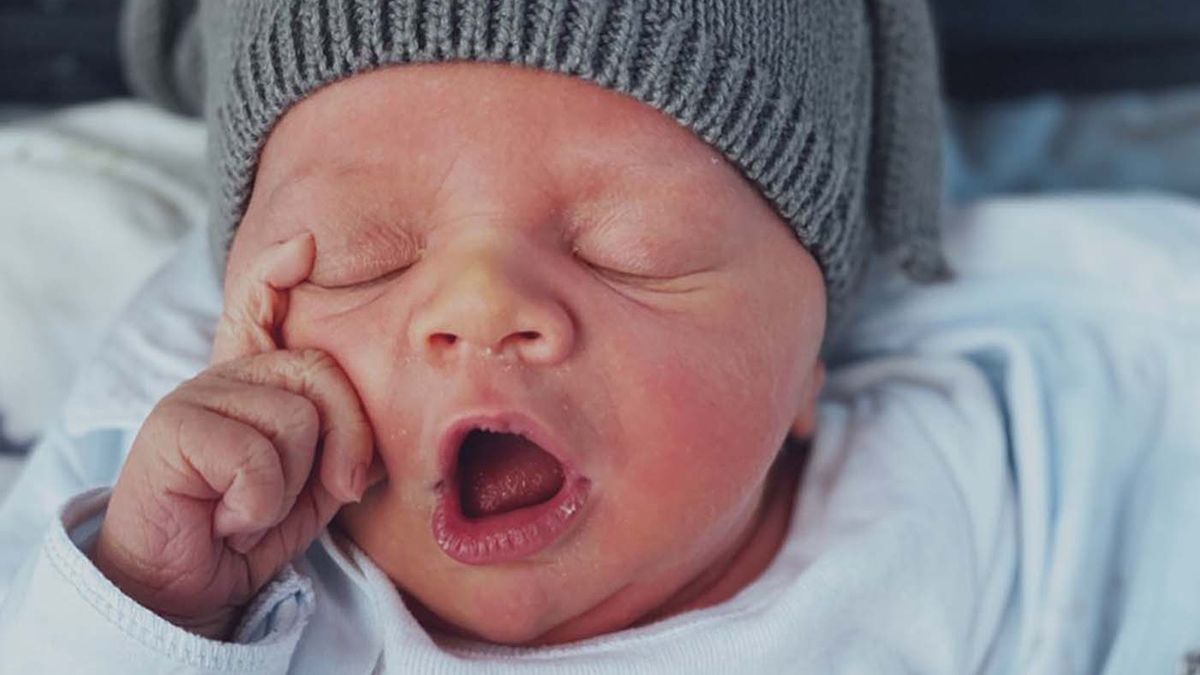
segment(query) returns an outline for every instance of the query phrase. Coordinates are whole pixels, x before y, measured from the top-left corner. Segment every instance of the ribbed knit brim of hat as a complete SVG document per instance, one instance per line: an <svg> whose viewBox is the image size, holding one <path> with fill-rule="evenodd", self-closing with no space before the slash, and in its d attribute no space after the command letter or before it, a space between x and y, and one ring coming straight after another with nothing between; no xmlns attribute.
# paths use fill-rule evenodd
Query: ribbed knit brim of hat
<svg viewBox="0 0 1200 675"><path fill-rule="evenodd" d="M920 0L202 0L199 22L204 38L206 81L205 105L211 131L214 198L212 218L213 248L220 269L251 193L259 155L272 128L291 106L331 82L385 66L458 60L506 63L571 75L630 96L665 113L726 156L766 198L819 262L826 282L831 326L845 313L871 252L892 252L915 278L928 279L944 273L937 226L941 191L937 70L928 10Z"/></svg>

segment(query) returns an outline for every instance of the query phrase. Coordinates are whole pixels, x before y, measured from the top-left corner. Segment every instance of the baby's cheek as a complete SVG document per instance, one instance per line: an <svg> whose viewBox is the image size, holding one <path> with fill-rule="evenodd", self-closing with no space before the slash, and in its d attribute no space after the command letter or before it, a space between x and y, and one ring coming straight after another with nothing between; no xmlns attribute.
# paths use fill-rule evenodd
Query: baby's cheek
<svg viewBox="0 0 1200 675"><path fill-rule="evenodd" d="M411 453L400 452L416 441L416 420L419 410L417 403L429 388L428 383L414 375L409 365L412 361L396 342L404 338L399 330L390 325L392 318L372 304L353 307L350 311L332 311L329 306L301 300L294 302L284 336L287 348L317 348L329 353L343 369L354 387L370 422L381 457L390 470L395 463L397 470L408 468L397 464L402 460L409 461Z"/></svg>
<svg viewBox="0 0 1200 675"><path fill-rule="evenodd" d="M292 291L289 300L288 313L281 327L284 337L290 341L327 344L334 347L345 342L345 337L362 336L363 331L377 332L381 329L385 316L376 306L373 297L365 297L359 294L316 289L308 285L301 285Z"/></svg>
<svg viewBox="0 0 1200 675"><path fill-rule="evenodd" d="M399 360L389 355L397 340L404 336L389 325L390 317L376 302L364 302L362 298L346 297L331 297L327 294L297 290L292 296L287 317L280 330L285 347L292 349L313 348L322 350L332 355L345 370L361 395L381 387L384 382L380 376Z"/></svg>
<svg viewBox="0 0 1200 675"><path fill-rule="evenodd" d="M642 376L632 380L621 409L626 458L613 469L623 474L614 477L629 493L621 502L637 514L638 528L647 537L678 538L680 545L695 546L711 533L719 537L723 526L742 515L778 449L773 438L779 434L777 416L768 412L772 404L761 399L755 387L728 379L726 370L697 359L698 353L685 350L677 342L674 349L641 352L645 360L637 364Z"/></svg>
<svg viewBox="0 0 1200 675"><path fill-rule="evenodd" d="M638 419L637 424L675 441L670 445L694 459L709 459L720 462L746 453L734 451L739 448L752 451L774 432L783 404L770 367L761 356L713 335L689 335L681 330L669 339L657 341L646 339L640 341L641 348L631 360L627 372L632 374L625 410Z"/></svg>

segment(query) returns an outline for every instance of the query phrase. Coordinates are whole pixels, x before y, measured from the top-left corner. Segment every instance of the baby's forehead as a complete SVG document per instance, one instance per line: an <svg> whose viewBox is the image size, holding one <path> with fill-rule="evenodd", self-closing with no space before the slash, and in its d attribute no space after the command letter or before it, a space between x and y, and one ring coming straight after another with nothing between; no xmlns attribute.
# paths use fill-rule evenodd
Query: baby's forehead
<svg viewBox="0 0 1200 675"><path fill-rule="evenodd" d="M402 67L355 76L318 92L286 113L268 139L261 157L254 191L304 179L310 174L361 174L376 169L387 169L395 179L421 183L438 182L451 171L475 169L478 174L516 172L545 184L623 178L635 182L661 182L680 176L697 183L711 177L729 180L740 175L714 148L662 112L632 98L577 79L504 67L438 65L432 68Z"/></svg>
<svg viewBox="0 0 1200 675"><path fill-rule="evenodd" d="M283 226L303 220L315 228L376 225L382 222L425 230L441 224L473 220L481 222L505 221L556 227L566 236L585 226L616 220L631 220L662 228L685 222L699 234L720 219L737 218L757 196L731 167L719 165L707 157L699 161L661 156L632 157L618 153L532 153L514 157L469 144L447 145L427 151L358 159L314 157L278 182L257 185L253 198L261 203L255 218L267 225Z"/></svg>
<svg viewBox="0 0 1200 675"><path fill-rule="evenodd" d="M466 148L421 156L417 161L354 162L344 163L319 160L285 180L267 188L264 202L269 216L287 219L306 218L331 210L351 219L368 220L381 217L414 223L433 214L442 219L502 217L507 211L548 210L565 227L602 217L622 216L650 220L682 212L698 219L730 201L740 179L727 172L702 173L693 166L667 161L638 162L625 160L580 162L560 161L552 168L540 158L493 162Z"/></svg>

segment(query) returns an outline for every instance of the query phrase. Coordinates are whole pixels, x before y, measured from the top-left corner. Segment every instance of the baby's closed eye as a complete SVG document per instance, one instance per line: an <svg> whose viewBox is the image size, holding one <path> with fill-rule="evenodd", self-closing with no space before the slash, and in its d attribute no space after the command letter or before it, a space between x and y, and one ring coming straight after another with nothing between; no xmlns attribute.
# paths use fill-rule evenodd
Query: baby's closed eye
<svg viewBox="0 0 1200 675"><path fill-rule="evenodd" d="M318 287L330 289L342 289L367 286L393 278L408 269L423 257L424 247L412 233L401 227L387 227L353 228L318 234L316 260L309 282Z"/></svg>
<svg viewBox="0 0 1200 675"><path fill-rule="evenodd" d="M624 281L655 282L659 283L693 276L719 267L723 256L727 255L727 243L719 228L707 223L699 223L687 209L664 203L647 206L628 199L616 207L598 205L575 217L585 222L575 224L571 255L603 275Z"/></svg>

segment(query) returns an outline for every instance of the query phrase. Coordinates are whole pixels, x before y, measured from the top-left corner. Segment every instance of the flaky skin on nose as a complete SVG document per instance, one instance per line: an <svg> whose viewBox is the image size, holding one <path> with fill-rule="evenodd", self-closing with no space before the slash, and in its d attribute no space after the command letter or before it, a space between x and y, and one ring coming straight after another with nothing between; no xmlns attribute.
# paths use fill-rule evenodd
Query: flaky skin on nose
<svg viewBox="0 0 1200 675"><path fill-rule="evenodd" d="M448 365L461 358L482 356L515 359L530 365L553 365L565 359L573 347L576 330L570 312L548 284L529 271L520 271L518 261L495 255L478 254L465 261L452 273L443 275L444 279L417 310L409 328L409 341L414 353L423 355L436 365Z"/></svg>

